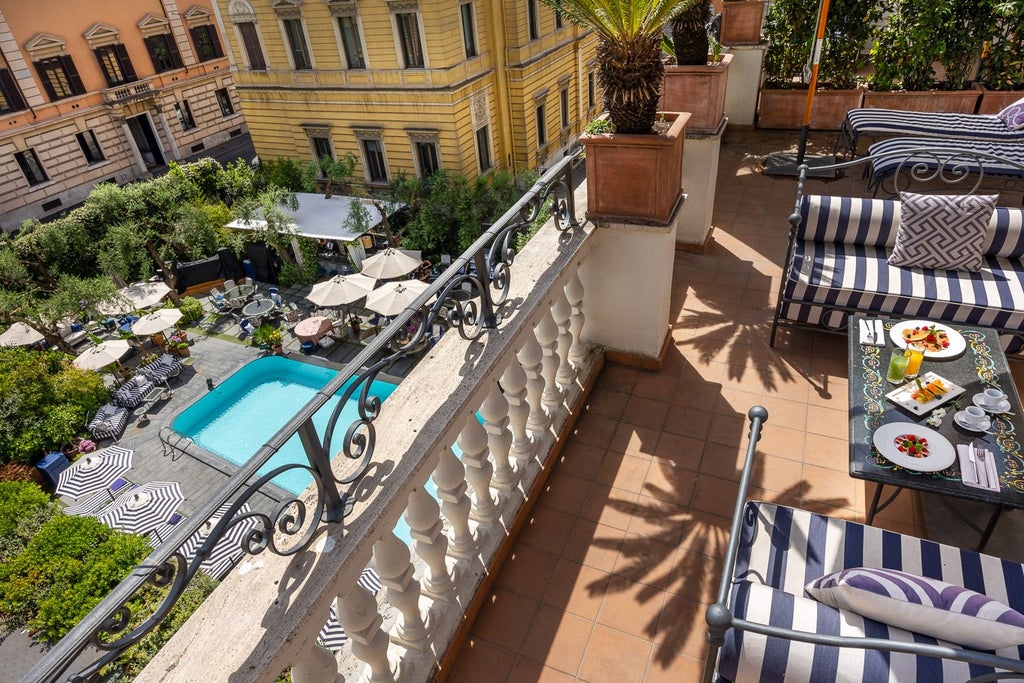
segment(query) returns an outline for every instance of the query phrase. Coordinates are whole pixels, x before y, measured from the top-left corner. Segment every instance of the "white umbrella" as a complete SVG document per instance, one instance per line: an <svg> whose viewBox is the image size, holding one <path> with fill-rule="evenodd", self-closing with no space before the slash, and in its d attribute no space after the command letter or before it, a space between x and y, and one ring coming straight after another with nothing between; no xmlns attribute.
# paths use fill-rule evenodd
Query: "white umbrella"
<svg viewBox="0 0 1024 683"><path fill-rule="evenodd" d="M77 498L82 495L106 488L117 477L132 467L133 450L113 445L98 451L83 456L60 474L55 492L59 495L65 495Z"/></svg>
<svg viewBox="0 0 1024 683"><path fill-rule="evenodd" d="M144 316L131 325L132 333L139 335L155 334L162 332L177 323L183 316L182 310L175 308L164 308Z"/></svg>
<svg viewBox="0 0 1024 683"><path fill-rule="evenodd" d="M381 252L365 259L362 265L362 274L377 279L383 279L399 277L413 271L421 265L421 260L419 252L390 248L388 248Z"/></svg>
<svg viewBox="0 0 1024 683"><path fill-rule="evenodd" d="M15 322L4 332L0 336L0 346L11 347L26 346L43 340L44 336L33 328L21 322Z"/></svg>
<svg viewBox="0 0 1024 683"><path fill-rule="evenodd" d="M158 527L170 519L176 507L186 500L177 482L151 482L138 487L125 496L120 498L99 516L99 520L110 527L133 533L146 533Z"/></svg>
<svg viewBox="0 0 1024 683"><path fill-rule="evenodd" d="M410 305L415 299L429 288L430 284L415 280L387 282L375 289L367 295L366 308L387 316L397 315Z"/></svg>
<svg viewBox="0 0 1024 683"><path fill-rule="evenodd" d="M375 279L362 274L357 273L348 275L337 275L323 282L315 284L310 292L305 298L318 306L327 307L349 304L367 295L374 287Z"/></svg>
<svg viewBox="0 0 1024 683"><path fill-rule="evenodd" d="M165 283L158 281L154 282L135 283L119 291L117 299L113 301L109 301L99 305L98 310L102 313L110 315L125 313L155 305L161 301L171 290Z"/></svg>
<svg viewBox="0 0 1024 683"><path fill-rule="evenodd" d="M131 348L127 340L112 340L103 342L82 352L79 356L74 359L73 364L78 367L89 370L97 370L118 361Z"/></svg>

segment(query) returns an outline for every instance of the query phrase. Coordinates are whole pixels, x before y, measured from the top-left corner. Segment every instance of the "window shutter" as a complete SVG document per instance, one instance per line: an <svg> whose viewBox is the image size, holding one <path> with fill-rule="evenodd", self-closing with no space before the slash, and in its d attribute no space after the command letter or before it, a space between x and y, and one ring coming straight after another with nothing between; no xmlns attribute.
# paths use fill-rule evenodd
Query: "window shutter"
<svg viewBox="0 0 1024 683"><path fill-rule="evenodd" d="M11 111L16 111L26 108L26 104L16 83L10 72L6 69L0 69L0 87Z"/></svg>
<svg viewBox="0 0 1024 683"><path fill-rule="evenodd" d="M183 63L176 41L172 35L168 34L166 37L166 44L170 53L173 64L178 68L182 68Z"/></svg>
<svg viewBox="0 0 1024 683"><path fill-rule="evenodd" d="M61 55L60 60L66 74L70 88L75 95L85 94L85 90L80 76L70 55Z"/></svg>
<svg viewBox="0 0 1024 683"><path fill-rule="evenodd" d="M123 43L115 43L113 47L119 62L125 78L125 82L130 82L138 80L126 48Z"/></svg>
<svg viewBox="0 0 1024 683"><path fill-rule="evenodd" d="M52 101L58 100L56 93L44 67L39 61L33 62L48 97Z"/></svg>

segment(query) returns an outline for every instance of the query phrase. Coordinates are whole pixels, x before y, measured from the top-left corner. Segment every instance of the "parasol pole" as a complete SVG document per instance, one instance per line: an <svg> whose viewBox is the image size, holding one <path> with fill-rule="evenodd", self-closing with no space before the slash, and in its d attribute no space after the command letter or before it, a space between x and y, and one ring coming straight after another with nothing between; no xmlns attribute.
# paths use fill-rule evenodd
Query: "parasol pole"
<svg viewBox="0 0 1024 683"><path fill-rule="evenodd" d="M798 166L804 162L815 93L818 77L819 65L828 13L831 0L821 0L819 6L818 19L815 39L812 46L811 61L811 76L802 124L800 144L796 162Z"/></svg>

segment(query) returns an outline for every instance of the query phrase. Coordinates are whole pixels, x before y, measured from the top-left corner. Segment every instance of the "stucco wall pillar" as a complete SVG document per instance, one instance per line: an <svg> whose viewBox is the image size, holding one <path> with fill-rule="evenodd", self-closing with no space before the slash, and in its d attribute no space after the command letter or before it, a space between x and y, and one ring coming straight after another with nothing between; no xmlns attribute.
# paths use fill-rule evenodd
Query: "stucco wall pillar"
<svg viewBox="0 0 1024 683"><path fill-rule="evenodd" d="M681 208L681 218L677 236L677 244L689 251L703 252L711 235L714 204L716 191L721 141L728 119L723 119L718 128L713 134L687 134L684 161L684 176L687 199Z"/></svg>
<svg viewBox="0 0 1024 683"><path fill-rule="evenodd" d="M730 68L725 101L725 115L733 126L754 126L764 56L767 45L733 46L729 48L734 57Z"/></svg>

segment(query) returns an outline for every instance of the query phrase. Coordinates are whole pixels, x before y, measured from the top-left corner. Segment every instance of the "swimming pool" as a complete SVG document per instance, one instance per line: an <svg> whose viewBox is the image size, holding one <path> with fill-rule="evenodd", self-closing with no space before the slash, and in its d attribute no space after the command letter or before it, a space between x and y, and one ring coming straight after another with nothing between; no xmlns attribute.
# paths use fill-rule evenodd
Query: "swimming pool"
<svg viewBox="0 0 1024 683"><path fill-rule="evenodd" d="M278 356L267 356L248 363L186 409L173 420L172 427L178 433L189 437L199 446L229 462L241 467L264 444L324 386L337 375L336 371ZM309 464L297 433L291 437L274 456L257 471L262 475L285 463ZM272 483L298 496L313 480L306 471L294 469L276 477ZM332 449L339 449L349 425L358 418L357 397L352 397L343 409L332 437ZM322 439L328 420L349 381L331 400L314 415L313 421ZM372 383L369 393L385 401L398 385L378 380Z"/></svg>

